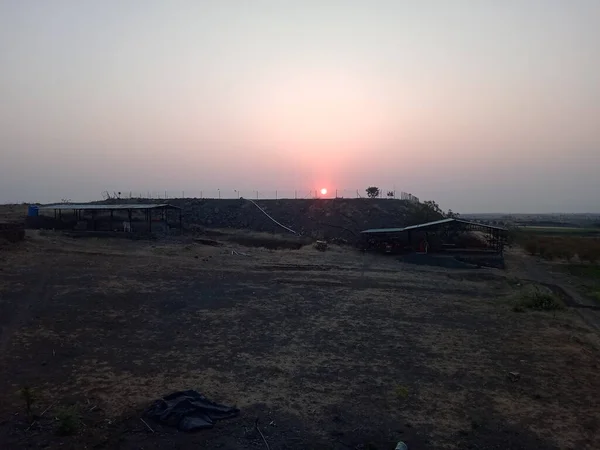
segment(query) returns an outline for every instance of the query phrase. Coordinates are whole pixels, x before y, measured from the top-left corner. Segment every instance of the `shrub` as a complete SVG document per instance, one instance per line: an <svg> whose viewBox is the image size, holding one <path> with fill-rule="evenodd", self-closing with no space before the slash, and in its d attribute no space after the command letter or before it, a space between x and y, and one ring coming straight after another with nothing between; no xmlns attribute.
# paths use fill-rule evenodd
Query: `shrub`
<svg viewBox="0 0 600 450"><path fill-rule="evenodd" d="M397 398L400 399L404 399L408 397L409 393L409 391L407 387L399 384L395 386L394 392Z"/></svg>
<svg viewBox="0 0 600 450"><path fill-rule="evenodd" d="M379 187L371 186L366 189L367 195L370 198L374 198L379 197L380 191Z"/></svg>
<svg viewBox="0 0 600 450"><path fill-rule="evenodd" d="M24 386L18 391L25 404L25 409L26 415L29 421L33 420L33 416L32 405L36 402L36 397L35 393L32 388L28 386Z"/></svg>
<svg viewBox="0 0 600 450"><path fill-rule="evenodd" d="M562 300L555 294L548 292L544 292L538 289L534 289L523 294L513 307L513 311L521 312L527 309L543 311L553 311L566 309Z"/></svg>

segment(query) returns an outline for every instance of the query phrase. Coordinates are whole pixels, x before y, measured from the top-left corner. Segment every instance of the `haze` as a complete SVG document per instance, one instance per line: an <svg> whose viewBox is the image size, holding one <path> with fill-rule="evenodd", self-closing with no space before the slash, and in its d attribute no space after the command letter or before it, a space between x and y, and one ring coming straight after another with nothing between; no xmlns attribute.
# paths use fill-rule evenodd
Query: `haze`
<svg viewBox="0 0 600 450"><path fill-rule="evenodd" d="M78 200L99 199L102 191L216 192L289 191L319 188L357 190L372 185L406 191L461 212L599 212L600 120L600 1L397 1L303 0L125 1L5 0L0 3L0 202Z"/></svg>

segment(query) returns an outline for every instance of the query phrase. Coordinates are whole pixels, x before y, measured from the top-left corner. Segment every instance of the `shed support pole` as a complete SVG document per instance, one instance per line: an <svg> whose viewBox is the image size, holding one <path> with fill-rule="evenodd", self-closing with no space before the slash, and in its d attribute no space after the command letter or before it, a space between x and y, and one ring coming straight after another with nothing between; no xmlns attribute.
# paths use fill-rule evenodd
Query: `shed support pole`
<svg viewBox="0 0 600 450"><path fill-rule="evenodd" d="M152 210L150 209L148 209L148 218L149 216L148 225L148 229L150 233L152 229Z"/></svg>
<svg viewBox="0 0 600 450"><path fill-rule="evenodd" d="M132 210L130 209L128 209L128 219L129 225L128 230L131 232L132 213Z"/></svg>
<svg viewBox="0 0 600 450"><path fill-rule="evenodd" d="M92 227L93 231L96 231L96 211L94 210L93 209L91 213L92 217Z"/></svg>
<svg viewBox="0 0 600 450"><path fill-rule="evenodd" d="M109 220L110 231L112 232L114 228L113 227L113 211L111 208L110 213L110 222Z"/></svg>
<svg viewBox="0 0 600 450"><path fill-rule="evenodd" d="M179 210L179 225L181 233L183 233L182 222L182 210Z"/></svg>

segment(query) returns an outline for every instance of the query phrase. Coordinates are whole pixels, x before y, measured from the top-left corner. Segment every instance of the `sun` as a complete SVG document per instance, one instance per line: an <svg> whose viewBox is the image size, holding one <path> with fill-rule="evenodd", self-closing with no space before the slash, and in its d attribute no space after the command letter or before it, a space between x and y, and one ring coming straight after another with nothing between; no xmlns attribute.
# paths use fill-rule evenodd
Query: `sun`
<svg viewBox="0 0 600 450"><path fill-rule="evenodd" d="M327 190L326 188L322 188L320 191L320 192L322 195L326 195L327 194Z"/></svg>

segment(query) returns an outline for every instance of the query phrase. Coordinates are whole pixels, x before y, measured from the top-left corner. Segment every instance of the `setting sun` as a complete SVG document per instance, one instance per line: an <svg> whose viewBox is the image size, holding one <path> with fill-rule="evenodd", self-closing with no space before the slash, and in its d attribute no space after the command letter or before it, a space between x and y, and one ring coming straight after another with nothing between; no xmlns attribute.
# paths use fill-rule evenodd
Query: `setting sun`
<svg viewBox="0 0 600 450"><path fill-rule="evenodd" d="M327 194L327 190L326 188L322 188L320 191L320 192L322 195L326 195Z"/></svg>

